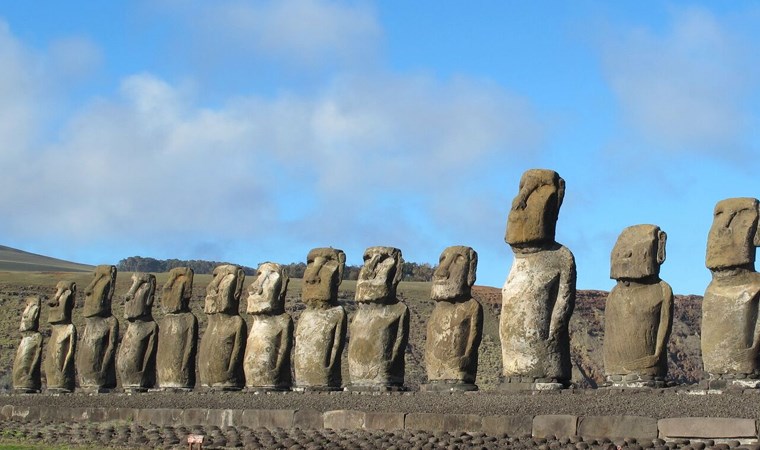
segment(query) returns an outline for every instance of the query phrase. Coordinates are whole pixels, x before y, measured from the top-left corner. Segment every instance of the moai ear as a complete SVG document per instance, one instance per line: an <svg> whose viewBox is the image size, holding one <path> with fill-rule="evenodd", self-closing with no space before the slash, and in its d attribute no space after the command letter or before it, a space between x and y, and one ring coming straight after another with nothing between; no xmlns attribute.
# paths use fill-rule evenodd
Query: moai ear
<svg viewBox="0 0 760 450"><path fill-rule="evenodd" d="M666 258L666 245L667 235L665 231L660 230L658 233L657 254L656 257L658 264L662 264Z"/></svg>
<svg viewBox="0 0 760 450"><path fill-rule="evenodd" d="M281 271L281 289L279 295L279 300L284 303L284 302L286 298L287 290L289 282L289 277L285 271Z"/></svg>
<svg viewBox="0 0 760 450"><path fill-rule="evenodd" d="M565 191L565 180L562 178L558 176L557 198L557 209L559 210L563 202Z"/></svg>
<svg viewBox="0 0 760 450"><path fill-rule="evenodd" d="M149 279L150 288L149 291L150 293L148 298L146 301L146 305L151 308L154 303L156 287L156 280L155 276L151 275L150 274Z"/></svg>
<svg viewBox="0 0 760 450"><path fill-rule="evenodd" d="M235 273L237 282L235 287L234 296L235 299L240 299L244 287L245 275L243 269L237 268Z"/></svg>
<svg viewBox="0 0 760 450"><path fill-rule="evenodd" d="M396 267L396 271L394 276L393 283L395 285L400 282L403 275L403 268L404 262L401 251L397 250L395 253Z"/></svg>
<svg viewBox="0 0 760 450"><path fill-rule="evenodd" d="M477 269L478 257L477 252L473 249L470 248L468 254L469 252L469 263L467 280L468 286L472 287L476 280L476 273Z"/></svg>
<svg viewBox="0 0 760 450"><path fill-rule="evenodd" d="M345 267L346 256L344 252L342 251L338 251L338 263L339 261L338 270L338 284L342 283L344 269Z"/></svg>

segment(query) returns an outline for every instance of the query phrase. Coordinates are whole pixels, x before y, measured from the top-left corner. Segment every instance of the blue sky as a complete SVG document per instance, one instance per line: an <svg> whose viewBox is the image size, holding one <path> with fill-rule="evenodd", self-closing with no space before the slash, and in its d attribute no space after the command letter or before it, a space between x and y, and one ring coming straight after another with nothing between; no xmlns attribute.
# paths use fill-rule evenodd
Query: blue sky
<svg viewBox="0 0 760 450"><path fill-rule="evenodd" d="M703 262L714 203L726 197L758 197L760 93L760 8L751 2L440 2L436 1L332 2L317 0L289 0L265 2L168 0L147 2L6 2L0 6L0 163L0 207L6 212L0 226L3 245L91 264L112 263L129 256L222 260L253 266L263 261L302 262L311 247L332 246L345 250L350 264L360 264L364 248L376 245L398 246L409 261L434 263L446 245L470 245L479 253L478 284L502 286L513 257L503 238L508 209L524 169L552 168L566 180L567 189L556 238L575 253L580 289L609 289L609 254L621 229L633 224L655 223L668 233L667 259L660 274L679 293L702 293L711 277Z"/></svg>

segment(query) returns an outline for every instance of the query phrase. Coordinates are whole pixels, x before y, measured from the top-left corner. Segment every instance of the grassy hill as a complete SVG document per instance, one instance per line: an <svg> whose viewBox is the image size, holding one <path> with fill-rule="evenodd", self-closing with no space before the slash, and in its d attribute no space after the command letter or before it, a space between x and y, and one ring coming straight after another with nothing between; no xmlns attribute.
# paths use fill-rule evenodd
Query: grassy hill
<svg viewBox="0 0 760 450"><path fill-rule="evenodd" d="M25 272L89 272L93 270L93 266L86 265L35 254L12 248L0 245L0 271Z"/></svg>

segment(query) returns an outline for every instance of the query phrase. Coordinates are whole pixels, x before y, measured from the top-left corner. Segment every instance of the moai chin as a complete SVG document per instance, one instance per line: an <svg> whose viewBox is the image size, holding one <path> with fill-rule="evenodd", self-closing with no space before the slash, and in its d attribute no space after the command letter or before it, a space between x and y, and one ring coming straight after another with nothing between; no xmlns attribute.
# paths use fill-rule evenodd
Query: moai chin
<svg viewBox="0 0 760 450"><path fill-rule="evenodd" d="M279 264L268 262L259 265L254 282L248 287L247 306L247 313L251 315L251 320L244 358L244 370L247 389L255 391L286 390L292 387L291 368L291 357L293 341L293 322L291 316L285 312L284 304L289 279Z"/></svg>
<svg viewBox="0 0 760 450"><path fill-rule="evenodd" d="M436 302L427 325L427 334L425 347L428 384L423 386L423 390L430 391L477 390L476 380L478 364L478 354L483 332L483 309L479 302L471 296L471 289L476 279L477 261L477 254L472 248L464 246L453 246L445 249L440 257L438 266L434 272L430 298Z"/></svg>
<svg viewBox="0 0 760 450"><path fill-rule="evenodd" d="M294 353L294 369L296 390L340 390L342 385L341 366L341 359L344 348L347 331L347 317L344 308L337 303L338 288L341 282L346 258L342 250L330 248L317 248L311 250L307 257L307 265L304 275L302 293L302 299L306 306L299 319L296 330Z"/></svg>
<svg viewBox="0 0 760 450"><path fill-rule="evenodd" d="M672 327L673 311L673 295L671 287L659 277L660 267L665 258L666 233L655 225L634 225L623 230L612 251L610 277L618 281L607 298L605 311L604 364L607 383L613 386L630 387L664 387L667 370L667 345Z"/></svg>
<svg viewBox="0 0 760 450"><path fill-rule="evenodd" d="M195 388L195 372L198 336L198 319L190 310L189 303L192 297L194 271L187 267L178 267L170 270L168 279L162 289L161 307L165 315L160 319L156 368L158 385L160 389L186 391Z"/></svg>
<svg viewBox="0 0 760 450"><path fill-rule="evenodd" d="M84 314L85 318L85 325L77 355L77 370L80 386L83 390L91 392L107 392L116 387L116 379L115 358L119 332L117 319L112 316L111 304L116 282L117 270L115 266L109 265L101 265L96 267L92 281L85 290Z"/></svg>
<svg viewBox="0 0 760 450"><path fill-rule="evenodd" d="M46 376L47 390L53 392L72 392L75 387L75 357L77 342L77 331L71 321L72 313L75 303L77 288L76 283L69 281L61 281L57 283L55 296L48 302L49 311L48 316L48 322L51 326L51 336L47 344L45 360L43 368Z"/></svg>
<svg viewBox="0 0 760 450"><path fill-rule="evenodd" d="M134 273L132 277L132 285L125 297L124 315L128 322L127 329L124 335L117 355L116 366L122 388L128 392L144 392L154 387L156 378L156 354L158 331L158 327L152 316L152 309L154 302L156 286L156 279L154 275L145 273Z"/></svg>
<svg viewBox="0 0 760 450"><path fill-rule="evenodd" d="M208 320L208 325L200 343L199 354L199 370L201 385L209 389L228 390L240 390L244 385L243 361L246 336L246 323L239 314L239 302L243 287L245 275L242 269L235 265L224 264L215 268L212 280L207 287L204 310Z"/></svg>
<svg viewBox="0 0 760 450"><path fill-rule="evenodd" d="M502 291L502 310L500 320L500 336L502 349L504 389L559 389L570 384L571 368L568 324L574 308L576 292L576 269L573 255L568 249L555 241L555 231L560 207L564 198L565 182L555 171L542 169L533 169L525 172L521 179L518 193L512 203L508 218L505 239L514 252L514 261Z"/></svg>
<svg viewBox="0 0 760 450"><path fill-rule="evenodd" d="M369 247L364 254L364 264L360 270L356 287L356 295L357 309L349 328L351 338L348 347L348 364L350 379L349 390L358 390L383 391L404 389L405 353L409 335L409 311L406 305L397 299L396 290L402 276L403 262L401 250L391 247Z"/></svg>
<svg viewBox="0 0 760 450"><path fill-rule="evenodd" d="M757 313L760 299L760 275L755 272L755 248L760 245L760 234L758 230L758 200L754 198L732 198L718 202L715 208L713 221L708 238L706 257L706 265L712 273L712 279L705 292L702 308L702 326L701 345L704 370L707 374L706 382L710 388L719 389L725 387L760 388L760 369L758 365L758 352L760 348L760 317Z"/></svg>
<svg viewBox="0 0 760 450"><path fill-rule="evenodd" d="M41 390L41 375L42 345L43 341L42 334L38 331L41 299L35 296L26 298L26 307L22 314L20 326L22 337L15 356L12 374L14 391L25 393L35 393Z"/></svg>

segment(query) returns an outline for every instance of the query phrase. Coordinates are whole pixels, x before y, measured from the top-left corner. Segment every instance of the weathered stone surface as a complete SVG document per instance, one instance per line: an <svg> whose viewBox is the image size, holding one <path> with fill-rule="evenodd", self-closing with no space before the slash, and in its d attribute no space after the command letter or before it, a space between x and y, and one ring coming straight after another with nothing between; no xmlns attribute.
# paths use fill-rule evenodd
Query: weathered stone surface
<svg viewBox="0 0 760 450"><path fill-rule="evenodd" d="M192 296L193 272L190 268L182 267L171 270L167 281L162 290L161 306L165 316L160 320L157 356L157 380L159 388L174 389L192 389L195 385L195 367L197 350L198 328L198 319L189 311L189 302Z"/></svg>
<svg viewBox="0 0 760 450"><path fill-rule="evenodd" d="M594 438L601 438L605 437L613 439L631 437L641 440L658 438L658 433L657 420L649 417L631 416L583 416L578 418L578 429L577 434L580 436Z"/></svg>
<svg viewBox="0 0 760 450"><path fill-rule="evenodd" d="M505 416L495 415L493 416L486 416L482 417L482 421L481 430L489 435L498 435L503 433L511 437L518 437L532 434L533 416Z"/></svg>
<svg viewBox="0 0 760 450"><path fill-rule="evenodd" d="M446 414L444 417L444 426L445 430L458 431L470 431L468 432L480 431L482 426L482 420L480 416L476 414Z"/></svg>
<svg viewBox="0 0 760 450"><path fill-rule="evenodd" d="M532 433L533 437L544 438L548 436L554 436L558 438L573 436L577 434L576 429L578 417L573 415L540 415L533 418L533 426Z"/></svg>
<svg viewBox="0 0 760 450"><path fill-rule="evenodd" d="M697 417L690 417L688 418L674 418L662 419L658 420L659 438L708 438L712 439L727 438L757 438L757 432L755 419L719 418Z"/></svg>
<svg viewBox="0 0 760 450"><path fill-rule="evenodd" d="M406 415L405 422L405 429L412 430L439 431L445 431L444 414L426 413L410 413Z"/></svg>
<svg viewBox="0 0 760 450"><path fill-rule="evenodd" d="M350 326L351 339L348 348L348 362L351 387L381 389L391 387L402 387L404 383L405 360L404 356L409 334L409 311L407 306L400 302L396 296L396 290L402 274L403 261L400 249L390 247L370 247L364 253L364 264L359 273L356 290L357 310Z"/></svg>
<svg viewBox="0 0 760 450"><path fill-rule="evenodd" d="M41 371L42 349L43 340L42 335L38 330L41 301L40 297L27 297L26 302L26 307L22 315L20 327L22 337L15 356L12 373L13 387L16 391L29 392L38 392L41 388Z"/></svg>
<svg viewBox="0 0 760 450"><path fill-rule="evenodd" d="M48 303L49 309L48 321L51 325L51 336L47 345L44 368L48 390L55 390L70 392L74 390L75 382L75 357L77 341L77 330L71 322L71 315L74 307L77 288L75 282L65 281L59 281L56 287L56 293L52 300Z"/></svg>
<svg viewBox="0 0 760 450"><path fill-rule="evenodd" d="M471 295L471 288L476 279L477 261L477 254L472 248L463 246L452 246L444 250L434 273L431 291L431 298L436 303L427 325L426 350L426 367L429 384L461 384L474 385L477 375L479 346L482 338L483 314L482 306Z"/></svg>
<svg viewBox="0 0 760 450"><path fill-rule="evenodd" d="M263 427L271 429L280 428L289 429L294 427L296 410L243 410L240 423L235 424L239 426L247 426L253 429ZM318 413L320 421L317 429L321 429L323 426L321 420L321 413Z"/></svg>
<svg viewBox="0 0 760 450"><path fill-rule="evenodd" d="M760 332L757 312L760 300L760 275L754 271L755 249L760 243L760 234L758 230L758 200L753 198L734 198L718 202L715 208L713 222L708 239L706 264L712 273L712 280L705 293L702 305L702 325L701 344L704 369L712 377L719 377L724 374L742 373L747 374L760 372L758 353L760 349Z"/></svg>
<svg viewBox="0 0 760 450"><path fill-rule="evenodd" d="M296 330L294 354L294 369L296 386L300 389L339 389L342 383L341 370L341 358L344 348L347 330L347 318L344 308L337 304L337 294L345 263L345 254L340 250L329 248L318 248L310 251L307 257L307 265L303 281L302 299L308 308L300 315Z"/></svg>
<svg viewBox="0 0 760 450"><path fill-rule="evenodd" d="M199 351L199 365L200 381L203 386L211 388L236 390L242 388L245 383L242 361L244 354L247 334L245 321L238 315L239 303L244 281L244 273L240 267L232 265L221 265L214 270L212 282L208 284L204 310L208 317L208 326L201 340Z"/></svg>
<svg viewBox="0 0 760 450"><path fill-rule="evenodd" d="M284 303L288 282L288 278L279 264L271 263L264 263L259 266L255 280L248 289L247 312L252 315L243 363L245 375L246 386L250 388L275 389L288 389L292 386L291 371L291 357L294 327L291 316L284 311Z"/></svg>
<svg viewBox="0 0 760 450"><path fill-rule="evenodd" d="M507 224L506 241L514 251L514 261L502 291L502 311L500 321L500 335L502 347L503 375L509 377L519 376L552 379L564 384L570 381L571 371L568 324L574 308L576 274L574 257L569 250L554 241L556 222L564 195L565 183L555 171L535 169L525 172L520 183L520 189L512 204Z"/></svg>
<svg viewBox="0 0 760 450"><path fill-rule="evenodd" d="M624 375L626 380L616 384L625 384L629 380L639 384L643 375L663 380L667 372L667 345L673 321L673 295L671 287L659 278L659 267L665 259L666 234L654 225L635 225L624 230L618 239L611 256L611 278L619 280L607 298L605 313L604 366L608 379L615 375Z"/></svg>
<svg viewBox="0 0 760 450"><path fill-rule="evenodd" d="M400 412L366 412L364 419L364 428L371 430L384 430L388 431L393 430L400 430L404 429L405 418L405 414Z"/></svg>
<svg viewBox="0 0 760 450"><path fill-rule="evenodd" d="M107 265L96 266L92 281L85 290L84 314L85 318L85 326L77 354L77 371L80 387L88 389L110 389L116 386L115 358L119 332L118 321L111 315L111 308L112 298L115 288L117 270L115 266Z"/></svg>
<svg viewBox="0 0 760 450"><path fill-rule="evenodd" d="M323 414L324 428L331 429L359 429L364 428L365 420L365 413L362 411L340 410L335 410L333 411L327 411Z"/></svg>
<svg viewBox="0 0 760 450"><path fill-rule="evenodd" d="M306 409L304 410L297 410L294 415L293 420L293 427L304 429L319 429L324 428L323 416L321 412L313 409Z"/></svg>
<svg viewBox="0 0 760 450"><path fill-rule="evenodd" d="M158 327L152 316L152 308L155 296L156 282L155 276L143 273L136 273L132 275L133 284L125 297L125 318L129 322L118 352L116 362L117 371L122 387L126 390L144 390L154 387L156 378L156 356L158 332Z"/></svg>

